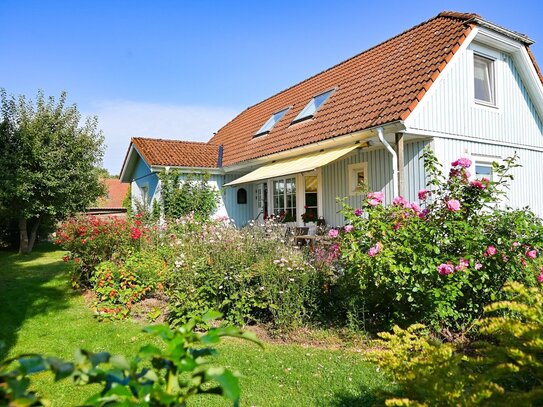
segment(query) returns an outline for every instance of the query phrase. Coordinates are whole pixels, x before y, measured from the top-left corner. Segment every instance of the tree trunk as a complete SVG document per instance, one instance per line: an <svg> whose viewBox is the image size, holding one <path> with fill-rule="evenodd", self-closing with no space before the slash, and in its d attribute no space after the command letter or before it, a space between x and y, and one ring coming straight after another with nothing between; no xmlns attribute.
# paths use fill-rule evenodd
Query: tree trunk
<svg viewBox="0 0 543 407"><path fill-rule="evenodd" d="M29 236L28 231L28 223L26 219L19 219L20 244L19 254L29 254L32 250L36 241L37 233L41 221L42 220L38 217L33 224Z"/></svg>
<svg viewBox="0 0 543 407"><path fill-rule="evenodd" d="M20 243L19 254L25 254L29 253L29 241L27 229L27 223L26 219L22 218L19 221Z"/></svg>

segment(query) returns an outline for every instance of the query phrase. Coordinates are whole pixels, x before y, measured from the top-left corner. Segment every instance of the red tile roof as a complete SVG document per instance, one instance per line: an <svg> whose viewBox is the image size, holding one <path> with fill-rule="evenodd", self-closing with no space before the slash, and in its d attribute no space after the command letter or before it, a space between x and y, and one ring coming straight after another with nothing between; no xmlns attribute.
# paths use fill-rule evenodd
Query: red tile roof
<svg viewBox="0 0 543 407"><path fill-rule="evenodd" d="M219 146L208 143L171 140L143 138L132 138L131 142L133 143L148 165L188 167L217 168L219 163Z"/></svg>
<svg viewBox="0 0 543 407"><path fill-rule="evenodd" d="M104 180L107 188L107 197L99 199L96 208L122 208L123 201L127 194L130 185L125 183L121 183L120 179L114 178L108 178Z"/></svg>
<svg viewBox="0 0 543 407"><path fill-rule="evenodd" d="M366 51L248 108L218 131L210 142L216 145L224 145L223 165L227 166L239 162L267 155L399 120L405 120L461 45L473 27L465 21L479 16L475 14L444 12ZM290 123L313 97L332 88L337 89L311 119L295 124ZM253 138L254 135L272 114L288 106L292 107L266 136Z"/></svg>

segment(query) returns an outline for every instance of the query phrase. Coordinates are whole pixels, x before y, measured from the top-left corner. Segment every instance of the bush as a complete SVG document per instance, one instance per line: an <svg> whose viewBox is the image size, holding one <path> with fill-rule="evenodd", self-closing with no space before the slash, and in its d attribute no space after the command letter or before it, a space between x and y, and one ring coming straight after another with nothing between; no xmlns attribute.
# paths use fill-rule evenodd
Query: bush
<svg viewBox="0 0 543 407"><path fill-rule="evenodd" d="M211 366L207 358L218 353L208 345L217 343L225 336L236 337L260 344L252 334L243 332L234 327L212 328L201 334L193 332L197 324L207 324L221 314L211 312L201 317L193 319L177 329L172 330L166 326L153 326L145 328L146 332L161 338L165 342L164 351L152 345L143 346L135 357L129 361L123 356L114 356L106 352L94 353L83 350L77 350L75 363L63 361L57 358L38 355L25 355L0 362L0 404L12 406L51 405L29 389L31 374L44 371L51 371L55 376L55 380L72 379L75 385L98 384L101 389L83 404L89 406L121 405L126 406L137 406L148 405L162 407L185 406L188 399L193 399L200 395L220 395L238 405L240 393L238 375L226 368Z"/></svg>
<svg viewBox="0 0 543 407"><path fill-rule="evenodd" d="M139 250L143 241L151 241L151 231L137 218L133 221L117 217L101 218L90 216L83 216L76 218L72 218L61 224L56 233L56 243L69 252L69 255L65 256L64 261L73 261L72 280L75 287L91 287L91 280L96 268L101 262L106 261L126 258L130 252Z"/></svg>
<svg viewBox="0 0 543 407"><path fill-rule="evenodd" d="M506 285L505 292L513 298L489 305L485 309L486 317L476 322L485 338L465 349L433 339L423 325L414 325L404 330L396 326L392 333L381 333L381 340L376 343L376 350L370 353L370 358L384 368L401 387L401 395L387 400L386 405L393 406L516 406L543 405L543 292L540 287L527 288L516 282ZM500 311L507 311L507 316L494 315Z"/></svg>
<svg viewBox="0 0 543 407"><path fill-rule="evenodd" d="M508 281L518 281L528 285L535 285L535 267L543 241L543 226L541 220L528 210L499 209L501 190L508 185L510 168L516 166L515 158L507 160L505 166L493 165L497 181L483 180L468 181L469 160L463 158L456 161L448 177L442 175L437 162L429 149L424 154L426 172L429 176L429 190L419 191L422 208L416 203L410 203L401 197L395 198L393 205L383 207L383 193L368 193L361 209L355 209L345 206L344 213L350 223L339 237L345 274L334 288L338 298L342 299L338 307L352 323L368 330L388 329L393 325L406 326L413 323L423 323L431 326L436 330L464 330L482 314L483 307L493 301L503 298L503 286Z"/></svg>
<svg viewBox="0 0 543 407"><path fill-rule="evenodd" d="M199 223L191 218L178 220L178 229L175 239L179 251L167 292L170 299L170 316L173 323L179 323L200 310L217 309L224 313L226 319L237 324L260 322L271 323L277 328L296 327L314 318L318 310L318 303L322 298L325 275L305 260L302 252L285 241L285 227L270 222L263 226L249 226L241 230L220 222L210 223Z"/></svg>
<svg viewBox="0 0 543 407"><path fill-rule="evenodd" d="M91 279L96 297L96 312L102 317L124 317L128 315L133 305L150 296L156 291L163 291L163 283L170 268L165 258L155 251L146 251L133 253L126 260L119 262L107 261L100 263Z"/></svg>

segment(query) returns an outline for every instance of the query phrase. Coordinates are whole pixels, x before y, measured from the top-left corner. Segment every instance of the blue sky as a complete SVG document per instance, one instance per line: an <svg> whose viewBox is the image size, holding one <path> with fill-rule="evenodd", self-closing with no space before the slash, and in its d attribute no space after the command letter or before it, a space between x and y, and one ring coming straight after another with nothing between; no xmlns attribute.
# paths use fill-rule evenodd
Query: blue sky
<svg viewBox="0 0 543 407"><path fill-rule="evenodd" d="M63 89L84 115L97 115L108 146L103 164L111 173L118 173L131 136L143 136L207 141L211 135L243 109L271 95L397 34L445 10L476 12L486 19L530 36L536 43L531 47L539 63L543 66L543 1L390 1L374 2L352 1L201 1L108 1L104 0L48 1L2 0L0 6L0 84L10 93L34 97L38 88L50 95L58 95Z"/></svg>

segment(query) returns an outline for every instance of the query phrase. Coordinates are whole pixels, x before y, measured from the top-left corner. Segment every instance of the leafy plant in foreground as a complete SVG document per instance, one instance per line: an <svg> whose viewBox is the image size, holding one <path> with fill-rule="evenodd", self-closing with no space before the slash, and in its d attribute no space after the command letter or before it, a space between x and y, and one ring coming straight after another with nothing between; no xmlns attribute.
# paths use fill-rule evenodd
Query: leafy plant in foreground
<svg viewBox="0 0 543 407"><path fill-rule="evenodd" d="M174 330L164 325L146 327L144 331L162 339L165 345L163 349L152 345L143 346L136 357L128 361L124 356L114 356L106 352L94 353L83 350L77 350L75 362L66 362L56 358L29 354L12 358L0 363L0 404L19 406L48 405L49 401L41 399L29 390L31 374L42 371L51 371L55 376L55 381L71 377L75 385L101 384L102 390L89 398L83 405L90 406L121 405L126 406L185 406L188 399L198 395L221 395L238 405L240 392L237 375L224 367L211 366L207 358L216 354L216 350L209 346L218 343L222 337L228 336L250 340L260 345L253 334L243 332L234 326L212 328L201 334L194 331L198 324L206 324L215 319L221 317L221 313L209 312L203 316L192 320Z"/></svg>

